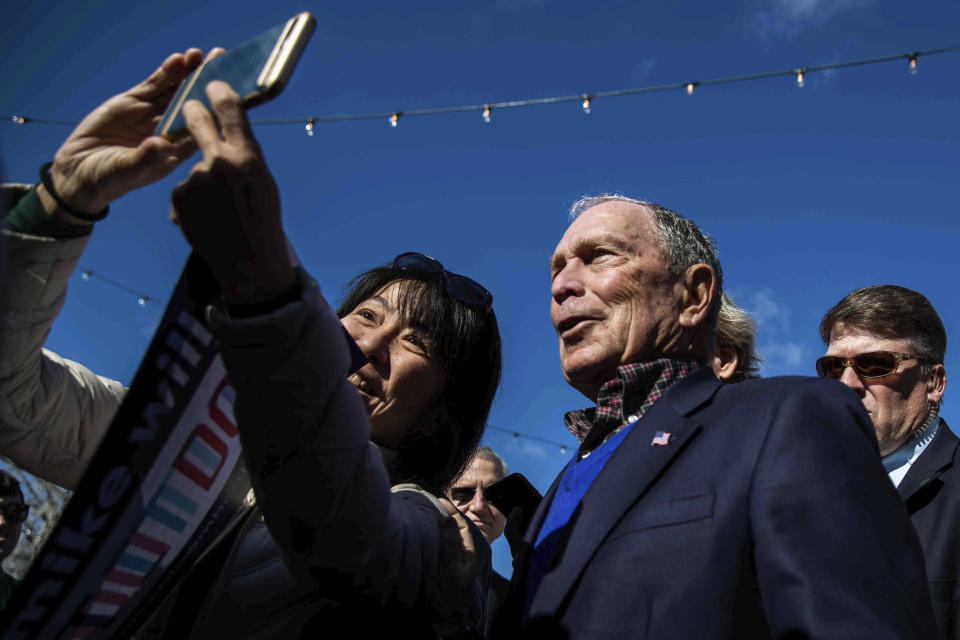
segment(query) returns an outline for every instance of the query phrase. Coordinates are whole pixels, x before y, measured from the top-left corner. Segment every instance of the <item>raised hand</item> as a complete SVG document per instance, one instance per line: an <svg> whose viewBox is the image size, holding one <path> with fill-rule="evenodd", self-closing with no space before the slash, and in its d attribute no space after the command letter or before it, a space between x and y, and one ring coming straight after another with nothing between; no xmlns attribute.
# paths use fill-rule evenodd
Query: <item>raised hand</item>
<svg viewBox="0 0 960 640"><path fill-rule="evenodd" d="M184 53L172 54L146 79L130 89L107 100L84 118L56 153L50 172L54 187L62 199L72 210L93 215L123 194L161 179L195 151L194 142L188 137L176 143L152 135L163 112L183 79L204 60L200 49L191 48ZM39 193L48 211L55 211L47 205L52 201L41 186ZM222 48L210 51L211 57L222 53Z"/></svg>
<svg viewBox="0 0 960 640"><path fill-rule="evenodd" d="M268 300L292 288L296 281L282 226L278 190L250 127L241 98L223 81L213 81L205 89L216 118L198 101L187 101L182 110L188 129L204 156L192 169L187 179L172 191L170 218L177 223L192 246L207 262L220 284L227 299L232 302L259 302Z"/></svg>

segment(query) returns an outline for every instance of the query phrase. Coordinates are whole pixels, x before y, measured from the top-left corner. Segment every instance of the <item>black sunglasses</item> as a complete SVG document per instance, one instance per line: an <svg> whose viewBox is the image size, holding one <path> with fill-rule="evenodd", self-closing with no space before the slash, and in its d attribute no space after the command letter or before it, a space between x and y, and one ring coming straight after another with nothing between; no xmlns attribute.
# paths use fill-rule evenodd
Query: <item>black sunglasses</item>
<svg viewBox="0 0 960 640"><path fill-rule="evenodd" d="M422 253L414 252L408 252L398 255L393 261L393 266L398 269L424 273L441 273L443 277L446 291L463 304L474 307L489 308L492 303L492 295L487 289L471 278L446 270L438 260Z"/></svg>
<svg viewBox="0 0 960 640"><path fill-rule="evenodd" d="M18 524L24 522L27 518L29 511L29 505L17 502L19 503L0 504L0 514L2 514L4 519L14 524Z"/></svg>
<svg viewBox="0 0 960 640"><path fill-rule="evenodd" d="M470 503L473 499L477 491L476 487L469 487L465 488L456 488L450 489L450 496L453 503L459 507Z"/></svg>
<svg viewBox="0 0 960 640"><path fill-rule="evenodd" d="M848 358L836 356L826 356L819 358L816 362L816 368L818 376L836 379L841 378L845 369L851 366L860 377L872 379L885 377L895 373L904 360L915 359L922 362L930 359L920 356L898 352L882 351L876 351L859 354Z"/></svg>

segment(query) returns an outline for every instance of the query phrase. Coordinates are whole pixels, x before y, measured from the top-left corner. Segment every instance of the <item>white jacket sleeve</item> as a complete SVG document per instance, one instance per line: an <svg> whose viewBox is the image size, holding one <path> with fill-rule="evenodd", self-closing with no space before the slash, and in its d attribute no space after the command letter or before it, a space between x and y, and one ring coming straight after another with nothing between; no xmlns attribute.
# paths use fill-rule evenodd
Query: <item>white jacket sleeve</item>
<svg viewBox="0 0 960 640"><path fill-rule="evenodd" d="M121 383L98 376L86 368L42 348L52 324L64 301L67 281L85 247L87 238L61 239L35 236L3 230L0 239L0 256L3 280L0 296L0 453L34 475L70 489L75 487L125 395L125 388Z"/></svg>

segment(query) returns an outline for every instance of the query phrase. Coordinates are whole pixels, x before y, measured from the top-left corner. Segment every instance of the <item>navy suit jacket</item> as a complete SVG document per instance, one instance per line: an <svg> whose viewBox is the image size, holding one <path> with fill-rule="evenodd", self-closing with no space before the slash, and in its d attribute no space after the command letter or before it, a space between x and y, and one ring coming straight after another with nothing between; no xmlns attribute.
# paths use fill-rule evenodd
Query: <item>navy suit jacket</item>
<svg viewBox="0 0 960 640"><path fill-rule="evenodd" d="M935 614L941 638L960 639L960 625L957 618L960 613L960 591L956 580L960 577L960 458L960 440L943 422L934 438L910 468L898 487L898 491L905 502L913 524L918 534L925 558L927 575Z"/></svg>
<svg viewBox="0 0 960 640"><path fill-rule="evenodd" d="M706 367L676 384L634 426L587 491L536 592L525 610L526 573L531 547L557 487L556 481L533 518L517 562L511 595L497 629L501 636L568 638L640 638L696 640L707 638L932 638L936 634L919 543L902 502L881 466L873 428L857 396L835 381L811 378L778 378L721 385ZM656 447L650 443L658 430L670 433L669 445Z"/></svg>

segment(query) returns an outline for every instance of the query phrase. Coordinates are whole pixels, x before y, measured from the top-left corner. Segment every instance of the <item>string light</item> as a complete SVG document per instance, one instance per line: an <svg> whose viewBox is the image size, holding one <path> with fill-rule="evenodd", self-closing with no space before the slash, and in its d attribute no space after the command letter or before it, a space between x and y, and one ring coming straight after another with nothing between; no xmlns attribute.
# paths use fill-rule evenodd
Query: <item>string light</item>
<svg viewBox="0 0 960 640"><path fill-rule="evenodd" d="M146 305L148 298L144 296L139 296L138 299L138 304L140 307L144 307Z"/></svg>
<svg viewBox="0 0 960 640"><path fill-rule="evenodd" d="M562 445L561 448L561 455L566 455L567 453L567 447L566 445Z"/></svg>
<svg viewBox="0 0 960 640"><path fill-rule="evenodd" d="M688 95L693 95L695 91L695 89L698 83L691 82L686 84L686 91Z"/></svg>
<svg viewBox="0 0 960 640"><path fill-rule="evenodd" d="M314 136L315 123L316 123L315 119L311 118L307 120L305 125L305 129L307 136Z"/></svg>
<svg viewBox="0 0 960 640"><path fill-rule="evenodd" d="M82 281L88 281L90 278L92 272L86 269L84 269L83 271L82 269L80 276Z"/></svg>
<svg viewBox="0 0 960 640"><path fill-rule="evenodd" d="M305 122L320 123L388 118L392 127L396 127L399 116L432 115L473 111L484 112L488 109L521 107L577 101L581 102L584 112L589 113L594 99L686 89L689 94L700 85L719 85L754 81L789 75L794 76L799 87L803 87L806 75L813 72L861 66L908 59L910 73L916 73L916 59L922 55L936 55L960 50L960 44L947 47L873 58L840 62L768 72L723 77L695 82L685 82L571 95L456 106L435 107L378 113L361 113L252 121L256 125L272 125L301 124ZM8 119L15 124L76 125L77 121L52 120L21 116L0 116Z"/></svg>
<svg viewBox="0 0 960 640"><path fill-rule="evenodd" d="M484 122L489 123L491 120L491 110L489 106L484 108L482 115Z"/></svg>

